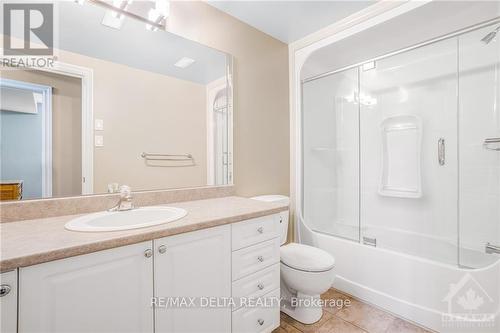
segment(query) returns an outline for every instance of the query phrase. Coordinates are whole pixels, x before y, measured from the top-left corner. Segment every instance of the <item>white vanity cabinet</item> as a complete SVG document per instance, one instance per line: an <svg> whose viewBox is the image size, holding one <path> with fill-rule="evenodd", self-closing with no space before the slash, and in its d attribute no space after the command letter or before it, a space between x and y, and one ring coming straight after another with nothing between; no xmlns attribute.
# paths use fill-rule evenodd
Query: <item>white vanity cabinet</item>
<svg viewBox="0 0 500 333"><path fill-rule="evenodd" d="M30 266L19 268L19 297L18 332L129 332L166 333L189 332L197 333L268 332L279 326L279 306L267 308L247 306L234 306L231 302L234 298L263 297L279 297L279 214L185 233L154 240ZM7 305L15 313L4 320L4 312L7 316L10 311L2 311L2 332L10 332L3 325L16 326L16 296ZM16 283L16 277L11 277L12 284ZM7 304L2 297L1 305Z"/></svg>
<svg viewBox="0 0 500 333"><path fill-rule="evenodd" d="M17 330L17 271L11 271L0 274L0 332L5 333L15 333Z"/></svg>
<svg viewBox="0 0 500 333"><path fill-rule="evenodd" d="M217 227L154 240L155 256L155 295L159 301L163 299L167 306L156 306L155 311L155 332L159 333L168 332L207 332L222 333L231 331L231 306L226 306L220 301L227 300L231 297L231 233L230 224ZM189 303L181 307L168 307L168 300L191 299L195 305ZM220 304L210 303L218 300Z"/></svg>
<svg viewBox="0 0 500 333"><path fill-rule="evenodd" d="M151 306L151 299L153 295L153 272L152 241L111 249L36 265L19 269L19 332L153 332L153 310Z"/></svg>
<svg viewBox="0 0 500 333"><path fill-rule="evenodd" d="M233 309L232 318L232 333L261 333L270 332L279 326L280 322L279 306L280 288L280 215L271 215L232 224L232 294L235 298L247 299L243 302L239 302ZM267 299L267 303L263 306L254 306L262 303L252 303L251 307L249 299Z"/></svg>

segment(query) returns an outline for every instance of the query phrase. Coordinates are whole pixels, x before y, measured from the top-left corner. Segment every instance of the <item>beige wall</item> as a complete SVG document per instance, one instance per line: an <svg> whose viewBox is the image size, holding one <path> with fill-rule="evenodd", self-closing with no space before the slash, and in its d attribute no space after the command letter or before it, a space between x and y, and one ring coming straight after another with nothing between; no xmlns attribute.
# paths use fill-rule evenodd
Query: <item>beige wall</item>
<svg viewBox="0 0 500 333"><path fill-rule="evenodd" d="M81 193L81 167L82 163L81 156L81 85L80 79L49 73L37 71L15 70L3 70L0 77L21 81L50 86L52 87L52 135L53 191L53 197L77 195Z"/></svg>
<svg viewBox="0 0 500 333"><path fill-rule="evenodd" d="M212 7L203 2L185 2L173 1L171 5L171 14L168 20L169 31L234 55L234 181L238 195L247 196L266 193L289 194L289 121L288 98L288 49L287 45Z"/></svg>
<svg viewBox="0 0 500 333"><path fill-rule="evenodd" d="M205 186L207 181L206 160L206 87L203 85L114 63L67 52L61 51L59 55L60 61L92 69L94 82L94 119L102 119L104 123L104 131L95 131L95 135L102 135L104 139L104 147L94 147L94 193L102 193L107 191L107 184L114 182L131 186L133 190L145 190ZM189 153L194 156L196 164L179 167L180 163L169 164L161 163L156 166L148 166L140 155L143 152L179 154Z"/></svg>

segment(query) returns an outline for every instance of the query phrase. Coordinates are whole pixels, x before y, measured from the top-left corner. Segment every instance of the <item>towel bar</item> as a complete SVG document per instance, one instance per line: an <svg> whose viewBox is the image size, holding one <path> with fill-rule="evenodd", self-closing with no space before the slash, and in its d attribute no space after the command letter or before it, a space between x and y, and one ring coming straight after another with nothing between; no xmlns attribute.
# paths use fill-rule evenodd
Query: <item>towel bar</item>
<svg viewBox="0 0 500 333"><path fill-rule="evenodd" d="M154 153L150 153L142 152L141 157L147 160L160 161L186 161L193 160L193 156L190 154L168 154Z"/></svg>

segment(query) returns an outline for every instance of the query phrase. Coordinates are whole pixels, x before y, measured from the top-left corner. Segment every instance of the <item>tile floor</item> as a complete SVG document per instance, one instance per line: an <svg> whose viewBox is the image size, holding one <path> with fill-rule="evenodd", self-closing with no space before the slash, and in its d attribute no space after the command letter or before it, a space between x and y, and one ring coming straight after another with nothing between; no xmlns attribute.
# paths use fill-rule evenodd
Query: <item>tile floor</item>
<svg viewBox="0 0 500 333"><path fill-rule="evenodd" d="M331 289L322 295L322 299L327 300L350 300L350 306L339 307L335 306L331 307L324 307L323 316L319 322L310 325L306 325L296 321L282 312L281 315L281 325L272 333L430 333L429 331L414 325L389 313L355 299L334 289Z"/></svg>

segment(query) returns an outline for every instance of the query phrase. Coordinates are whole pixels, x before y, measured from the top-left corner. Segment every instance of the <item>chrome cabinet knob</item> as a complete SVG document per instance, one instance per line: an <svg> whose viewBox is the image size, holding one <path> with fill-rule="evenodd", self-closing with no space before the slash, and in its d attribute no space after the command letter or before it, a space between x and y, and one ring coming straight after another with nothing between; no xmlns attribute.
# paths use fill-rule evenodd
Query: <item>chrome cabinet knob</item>
<svg viewBox="0 0 500 333"><path fill-rule="evenodd" d="M258 258L258 261L263 262L264 260L263 256L258 256L257 260Z"/></svg>
<svg viewBox="0 0 500 333"><path fill-rule="evenodd" d="M158 247L158 251L161 255L162 254L166 253L167 247L166 249L166 245L162 245Z"/></svg>
<svg viewBox="0 0 500 333"><path fill-rule="evenodd" d="M6 284L2 284L1 286L0 284L0 297L1 297L5 296L9 294L11 290L11 288L10 286Z"/></svg>
<svg viewBox="0 0 500 333"><path fill-rule="evenodd" d="M263 227L259 227L257 230L258 232L262 234L264 231Z"/></svg>
<svg viewBox="0 0 500 333"><path fill-rule="evenodd" d="M281 215L279 220L280 224L283 222L283 218Z"/></svg>
<svg viewBox="0 0 500 333"><path fill-rule="evenodd" d="M262 319L258 319L258 323L260 326L264 325L264 322L266 322Z"/></svg>
<svg viewBox="0 0 500 333"><path fill-rule="evenodd" d="M261 290L265 289L264 288L264 285L261 283L260 283L256 286Z"/></svg>
<svg viewBox="0 0 500 333"><path fill-rule="evenodd" d="M152 257L153 253L154 252L150 249L148 249L144 251L144 255L147 259L148 258Z"/></svg>

